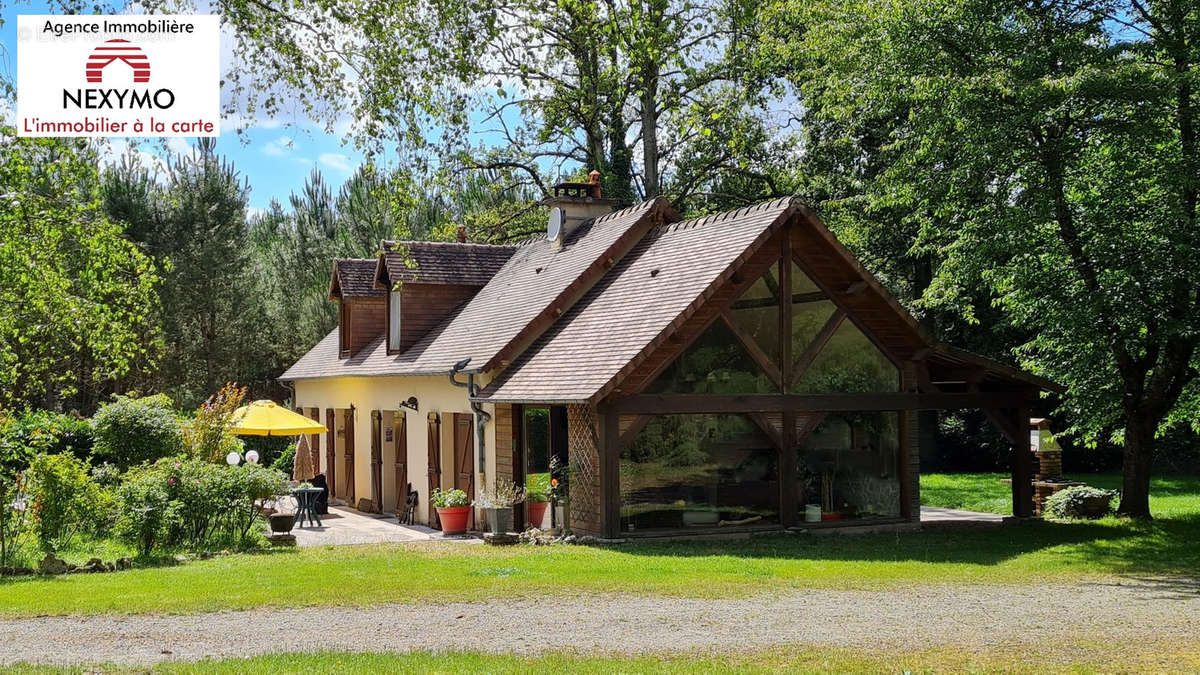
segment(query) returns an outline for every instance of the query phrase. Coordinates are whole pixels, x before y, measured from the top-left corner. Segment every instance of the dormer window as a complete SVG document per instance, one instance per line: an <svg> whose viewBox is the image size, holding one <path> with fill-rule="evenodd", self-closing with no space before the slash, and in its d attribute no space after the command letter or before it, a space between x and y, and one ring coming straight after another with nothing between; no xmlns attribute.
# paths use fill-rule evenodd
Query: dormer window
<svg viewBox="0 0 1200 675"><path fill-rule="evenodd" d="M394 289L389 292L388 312L387 313L388 324L387 345L388 353L395 353L400 351L401 337L401 291L398 289Z"/></svg>

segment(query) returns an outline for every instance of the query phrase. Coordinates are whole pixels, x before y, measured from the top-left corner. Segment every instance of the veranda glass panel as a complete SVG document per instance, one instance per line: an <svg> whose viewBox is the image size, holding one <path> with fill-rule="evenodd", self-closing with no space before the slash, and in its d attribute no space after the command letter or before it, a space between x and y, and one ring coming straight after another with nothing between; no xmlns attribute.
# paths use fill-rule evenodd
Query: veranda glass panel
<svg viewBox="0 0 1200 675"><path fill-rule="evenodd" d="M730 311L733 321L743 333L751 337L760 349L770 357L772 363L779 366L779 289L776 274L776 267L772 267L752 285L743 296L733 303Z"/></svg>
<svg viewBox="0 0 1200 675"><path fill-rule="evenodd" d="M627 532L667 529L753 525L777 522L779 502L778 453L764 433L750 420L740 415L667 415L653 418L630 444L622 449L620 466L621 528Z"/></svg>
<svg viewBox="0 0 1200 675"><path fill-rule="evenodd" d="M647 389L647 393L658 394L694 394L777 393L778 389L747 353L732 331L719 318L663 372Z"/></svg>
<svg viewBox="0 0 1200 675"><path fill-rule="evenodd" d="M792 312L792 354L794 359L800 359L837 309L835 304L829 300L820 300L793 303Z"/></svg>
<svg viewBox="0 0 1200 675"><path fill-rule="evenodd" d="M885 355L849 320L845 320L808 368L799 378L793 389L793 393L808 394L841 393L891 392L899 390L899 371Z"/></svg>
<svg viewBox="0 0 1200 675"><path fill-rule="evenodd" d="M811 279L808 275L804 273L794 261L791 261L792 290L793 294L803 294L816 293L821 292L819 288Z"/></svg>
<svg viewBox="0 0 1200 675"><path fill-rule="evenodd" d="M899 435L899 414L892 412L829 413L800 444L797 454L797 493L800 509L799 520L810 522L895 518L900 516Z"/></svg>
<svg viewBox="0 0 1200 675"><path fill-rule="evenodd" d="M801 357L836 310L836 305L825 297L816 284L791 260L792 288L792 355L796 360Z"/></svg>

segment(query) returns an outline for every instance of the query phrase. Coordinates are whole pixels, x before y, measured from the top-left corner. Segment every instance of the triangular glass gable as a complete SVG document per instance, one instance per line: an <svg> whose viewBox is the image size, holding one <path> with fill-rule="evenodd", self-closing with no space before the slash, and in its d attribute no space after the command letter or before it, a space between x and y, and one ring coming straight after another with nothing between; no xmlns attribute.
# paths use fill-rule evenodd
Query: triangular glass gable
<svg viewBox="0 0 1200 675"><path fill-rule="evenodd" d="M793 294L798 294L821 293L820 289L811 279L808 275L804 273L794 261L791 261L791 268L792 290Z"/></svg>
<svg viewBox="0 0 1200 675"><path fill-rule="evenodd" d="M801 375L792 389L792 393L805 394L889 392L899 391L899 370L850 320L845 320L805 371Z"/></svg>
<svg viewBox="0 0 1200 675"><path fill-rule="evenodd" d="M775 393L779 391L770 379L747 353L738 339L722 320L718 319L668 367L657 378L645 391L650 394L720 394Z"/></svg>
<svg viewBox="0 0 1200 675"><path fill-rule="evenodd" d="M776 275L776 267L772 266L737 300L730 306L730 315L734 323L744 335L749 336L755 343L770 359L773 364L778 368L780 351L779 334L779 287Z"/></svg>
<svg viewBox="0 0 1200 675"><path fill-rule="evenodd" d="M800 360L810 345L837 309L836 305L826 297L816 285L792 260L792 291L792 355L794 360Z"/></svg>

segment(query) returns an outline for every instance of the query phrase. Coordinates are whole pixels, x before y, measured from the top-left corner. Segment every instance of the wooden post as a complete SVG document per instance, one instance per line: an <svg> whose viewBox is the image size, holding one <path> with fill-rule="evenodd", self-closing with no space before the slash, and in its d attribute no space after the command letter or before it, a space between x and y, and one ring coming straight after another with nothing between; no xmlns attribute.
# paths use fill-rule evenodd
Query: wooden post
<svg viewBox="0 0 1200 675"><path fill-rule="evenodd" d="M1034 516L1033 501L1033 458L1030 450L1029 431L1029 422L1030 412L1028 408L985 408L984 411L988 418L1002 433L1013 447L1011 470L1012 507L1014 517L1027 518Z"/></svg>
<svg viewBox="0 0 1200 675"><path fill-rule="evenodd" d="M527 471L525 421L525 407L520 404L515 404L510 407L511 425L511 447L512 479L515 486L523 488L527 485ZM514 521L517 531L524 531L526 520L526 502L514 505Z"/></svg>
<svg viewBox="0 0 1200 675"><path fill-rule="evenodd" d="M797 449L796 436L796 413L790 410L782 412L782 444L779 450L779 465L778 472L780 483L780 522L782 526L789 527L795 524L798 512L798 500L796 480Z"/></svg>
<svg viewBox="0 0 1200 675"><path fill-rule="evenodd" d="M1017 409L1007 411L1011 417L1016 437L1011 440L1013 446L1012 483L1013 515L1022 518L1028 518L1034 516L1033 495L1033 457L1030 447L1028 427L1030 415L1029 409Z"/></svg>
<svg viewBox="0 0 1200 675"><path fill-rule="evenodd" d="M615 539L620 533L620 495L619 476L620 444L619 415L610 411L599 413L601 434L599 451L600 481L601 528L604 536Z"/></svg>

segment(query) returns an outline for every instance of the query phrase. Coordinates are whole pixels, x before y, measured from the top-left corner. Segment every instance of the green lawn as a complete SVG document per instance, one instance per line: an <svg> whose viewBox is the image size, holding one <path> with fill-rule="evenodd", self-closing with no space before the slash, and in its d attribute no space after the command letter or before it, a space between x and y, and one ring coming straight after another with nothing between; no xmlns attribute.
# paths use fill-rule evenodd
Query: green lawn
<svg viewBox="0 0 1200 675"><path fill-rule="evenodd" d="M960 473L956 474L922 474L920 482L921 504L1004 514L1011 514L1011 484L1002 482L1008 475L999 473ZM1151 489L1151 509L1156 518L1169 519L1200 517L1200 477L1187 477L1173 476L1153 479ZM1097 474L1073 474L1068 477L1105 489L1121 489L1121 475L1116 473Z"/></svg>
<svg viewBox="0 0 1200 675"><path fill-rule="evenodd" d="M241 659L161 664L150 673L232 673L350 673L375 672L426 673L484 672L499 675L519 675L530 672L597 673L649 673L679 675L696 673L941 672L1005 673L1102 673L1115 671L1182 672L1200 669L1200 650L1194 645L1141 643L1133 644L1061 644L1038 646L1008 646L977 650L942 648L917 651L873 650L820 647L780 647L767 650L634 656L585 655L573 652L554 652L532 656L467 652L359 653L330 652L278 654ZM133 669L108 666L67 669L18 665L7 672L37 675L45 673L148 672L143 668Z"/></svg>
<svg viewBox="0 0 1200 675"><path fill-rule="evenodd" d="M1133 523L1115 519L1064 524L1037 522L984 531L907 533L853 536L778 535L744 540L638 543L606 548L572 546L495 548L444 543L385 546L335 547L228 556L185 564L95 575L0 580L0 616L118 613L187 613L268 606L342 605L361 606L392 602L442 601L622 592L639 595L720 597L796 588L886 588L908 583L1024 583L1031 579L1064 581L1114 574L1195 574L1200 567L1200 480L1173 479L1156 482L1155 507L1162 517L1151 523ZM922 497L930 503L971 508L995 496L967 498L952 489L954 480L932 475ZM993 477L968 476L962 479L985 495L1008 489Z"/></svg>

